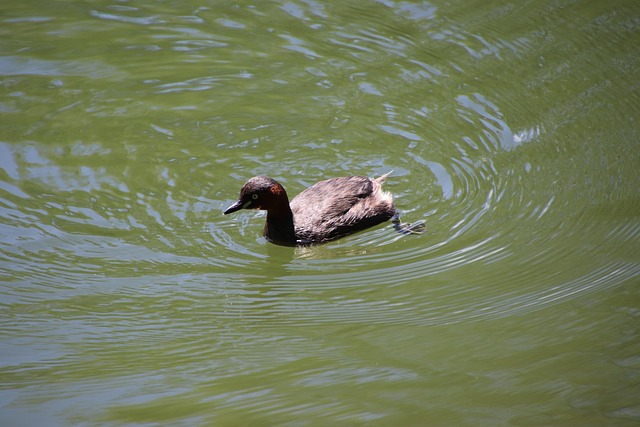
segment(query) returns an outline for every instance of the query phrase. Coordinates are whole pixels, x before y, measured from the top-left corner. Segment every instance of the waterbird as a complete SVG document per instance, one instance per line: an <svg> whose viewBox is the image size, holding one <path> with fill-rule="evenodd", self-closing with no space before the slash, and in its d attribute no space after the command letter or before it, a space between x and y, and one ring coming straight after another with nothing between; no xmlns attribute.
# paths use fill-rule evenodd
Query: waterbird
<svg viewBox="0 0 640 427"><path fill-rule="evenodd" d="M267 211L266 222L262 233L268 241L283 245L305 245L327 242L376 225L393 218L397 230L408 233L421 233L424 229L423 224L400 224L398 213L394 205L392 193L382 190L382 185L390 172L374 179L363 176L350 176L327 179L319 182L306 189L289 202L287 194L283 186L275 180L266 176L256 176L249 179L242 188L238 200L224 211L225 215L243 209L258 209Z"/></svg>

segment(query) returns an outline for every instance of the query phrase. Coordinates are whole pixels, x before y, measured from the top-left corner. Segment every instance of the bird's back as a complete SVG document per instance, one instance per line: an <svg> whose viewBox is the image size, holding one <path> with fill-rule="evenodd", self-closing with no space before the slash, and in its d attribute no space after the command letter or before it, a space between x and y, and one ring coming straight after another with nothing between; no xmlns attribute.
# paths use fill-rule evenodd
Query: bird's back
<svg viewBox="0 0 640 427"><path fill-rule="evenodd" d="M376 225L390 219L396 213L391 194L382 190L381 186L387 174L374 180L360 176L355 176L336 178L321 181L303 191L291 201L290 205L293 213L296 236L298 240L305 242L320 242L329 240Z"/></svg>

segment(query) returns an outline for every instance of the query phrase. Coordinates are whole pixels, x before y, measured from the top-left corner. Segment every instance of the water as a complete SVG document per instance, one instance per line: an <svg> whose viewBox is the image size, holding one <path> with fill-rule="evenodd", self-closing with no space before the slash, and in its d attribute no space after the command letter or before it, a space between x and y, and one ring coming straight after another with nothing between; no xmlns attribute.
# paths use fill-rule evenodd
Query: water
<svg viewBox="0 0 640 427"><path fill-rule="evenodd" d="M29 426L370 425L494 425L631 426L640 422L640 244L640 126L640 7L634 1L468 2L262 2L251 4L204 2L4 2L0 9L0 218L2 332L0 338L0 419L3 425ZM351 174L376 176L394 170L384 187L394 193L404 221L426 221L425 235L400 235L388 224L318 247L296 249L271 245L261 235L264 216L251 211L221 216L248 177L263 173L279 180L293 196L321 178Z"/></svg>

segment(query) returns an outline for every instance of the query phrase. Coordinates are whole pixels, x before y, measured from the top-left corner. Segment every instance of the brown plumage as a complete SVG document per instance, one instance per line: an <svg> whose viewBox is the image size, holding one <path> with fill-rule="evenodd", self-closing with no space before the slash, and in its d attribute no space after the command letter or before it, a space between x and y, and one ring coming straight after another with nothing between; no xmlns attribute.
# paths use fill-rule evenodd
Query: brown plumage
<svg viewBox="0 0 640 427"><path fill-rule="evenodd" d="M351 233L365 229L391 219L396 213L391 194L382 190L382 184L389 173L373 180L362 176L354 176L335 178L321 181L306 189L293 199L290 204L285 189L276 181L263 175L250 178L241 189L238 201L225 210L224 215L243 209L261 209L267 211L267 217L263 233L268 240L280 244L289 245L319 243L333 240Z"/></svg>

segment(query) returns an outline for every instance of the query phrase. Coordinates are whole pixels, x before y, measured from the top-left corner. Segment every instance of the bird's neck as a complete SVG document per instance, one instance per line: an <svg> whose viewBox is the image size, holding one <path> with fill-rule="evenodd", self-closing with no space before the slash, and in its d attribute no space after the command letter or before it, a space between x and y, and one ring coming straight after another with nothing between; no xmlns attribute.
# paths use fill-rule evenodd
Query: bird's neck
<svg viewBox="0 0 640 427"><path fill-rule="evenodd" d="M297 238L296 238L293 215L287 199L286 204L281 202L278 206L267 210L267 215L264 230L264 236L269 240L276 243L288 244L295 245Z"/></svg>

